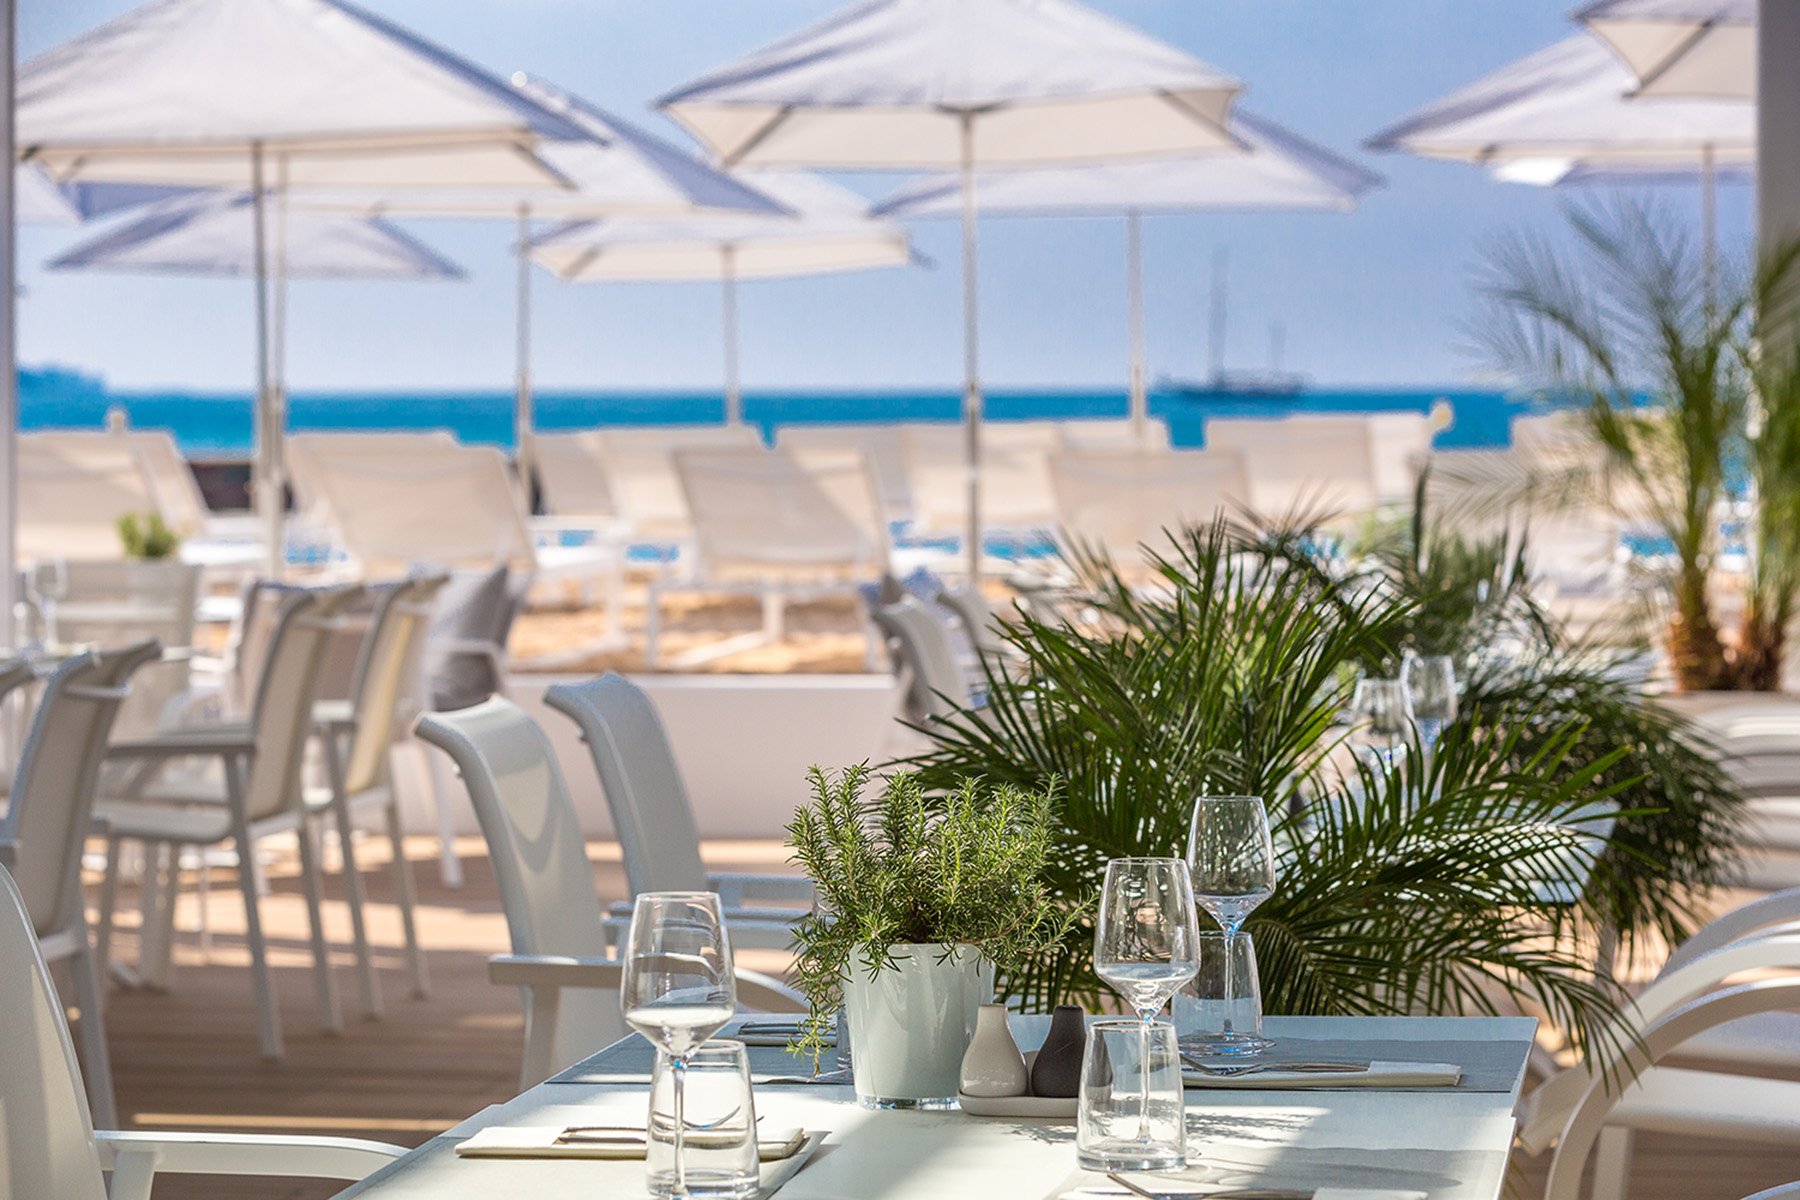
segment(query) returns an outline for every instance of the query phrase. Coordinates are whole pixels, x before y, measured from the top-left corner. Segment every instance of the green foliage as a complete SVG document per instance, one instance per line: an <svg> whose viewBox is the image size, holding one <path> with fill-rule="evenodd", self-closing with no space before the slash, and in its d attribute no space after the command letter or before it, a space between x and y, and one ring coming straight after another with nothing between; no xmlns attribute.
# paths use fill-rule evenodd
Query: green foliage
<svg viewBox="0 0 1800 1200"><path fill-rule="evenodd" d="M834 776L816 767L808 774L814 795L787 826L793 861L804 867L817 886L819 909L797 927L798 956L792 970L813 1008L801 1047L816 1054L829 1017L842 1003L842 983L859 958L868 961L871 974L893 964L896 945L934 944L974 946L1002 972L1019 972L1064 937L1071 918L1052 905L1044 874L1051 843L1056 790L1053 782L1034 790L962 780L941 796L928 797L917 776L903 773L888 779L879 799L863 798L871 771L861 764Z"/></svg>
<svg viewBox="0 0 1800 1200"><path fill-rule="evenodd" d="M1385 566L1346 571L1329 565L1304 527L1255 538L1221 525L1173 534L1168 552L1149 555L1158 587L1130 591L1102 565L1087 568L1104 622L1082 630L1023 616L1008 635L1022 664L1010 674L989 673L989 707L928 724L935 747L910 763L932 787L973 776L1035 790L1060 779L1065 789L1047 878L1058 905L1076 918L1055 952L1002 979L1029 1007L1102 994L1091 968L1091 893L1109 857L1183 854L1192 799L1201 794L1261 794L1276 821L1281 884L1251 918L1268 1011L1341 1014L1489 1011L1504 997L1540 1003L1579 1040L1591 1036L1613 1010L1615 991L1561 932L1577 914L1598 925L1622 911L1641 923L1680 923L1667 907L1685 879L1648 859L1686 834L1673 826L1623 845L1593 836L1598 806L1626 806L1625 821L1639 821L1638 800L1699 783L1698 807L1727 790L1712 766L1669 733L1674 723L1569 656L1529 687L1538 659L1487 677L1429 758L1416 752L1391 771L1343 770L1337 722L1359 668L1396 661L1407 647L1471 649L1471 638L1552 629L1511 576L1511 556L1493 545L1426 550L1390 545ZM1616 857L1657 880L1632 910L1603 865ZM1686 875L1708 878L1712 860L1700 851ZM1645 788L1646 761L1666 772ZM1590 868L1604 884L1578 888Z"/></svg>
<svg viewBox="0 0 1800 1200"><path fill-rule="evenodd" d="M166 525L159 513L126 513L118 518L116 526L126 558L154 560L173 557L178 551L181 538Z"/></svg>

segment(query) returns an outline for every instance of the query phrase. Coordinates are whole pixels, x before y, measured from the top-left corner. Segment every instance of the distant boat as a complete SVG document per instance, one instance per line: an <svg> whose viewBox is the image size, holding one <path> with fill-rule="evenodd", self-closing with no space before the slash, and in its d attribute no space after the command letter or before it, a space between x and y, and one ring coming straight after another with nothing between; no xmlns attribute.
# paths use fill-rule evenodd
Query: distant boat
<svg viewBox="0 0 1800 1200"><path fill-rule="evenodd" d="M1303 392L1311 380L1306 375L1282 369L1286 332L1278 321L1271 326L1270 367L1267 371L1227 370L1224 366L1225 334L1228 308L1227 255L1224 246L1215 250L1209 336L1210 373L1203 379L1161 376L1157 384L1158 390L1179 400L1192 402L1236 398L1292 398Z"/></svg>

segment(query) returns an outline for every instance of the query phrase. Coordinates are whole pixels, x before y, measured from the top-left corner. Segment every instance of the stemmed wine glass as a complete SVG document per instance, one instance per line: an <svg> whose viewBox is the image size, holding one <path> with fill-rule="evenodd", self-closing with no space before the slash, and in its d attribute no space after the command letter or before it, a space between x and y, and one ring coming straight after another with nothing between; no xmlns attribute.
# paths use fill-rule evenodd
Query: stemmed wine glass
<svg viewBox="0 0 1800 1200"><path fill-rule="evenodd" d="M1095 972L1127 1001L1143 1024L1140 1040L1145 1092L1140 1114L1139 1140L1149 1142L1149 1089L1150 1029L1159 1011L1199 970L1198 930L1195 900L1187 863L1177 858L1120 858L1108 862L1095 937Z"/></svg>
<svg viewBox="0 0 1800 1200"><path fill-rule="evenodd" d="M1196 799L1190 826L1187 861L1191 872L1196 903L1211 915L1226 935L1227 942L1241 935L1242 926L1252 911L1272 895L1276 881L1271 829L1263 799L1259 797L1200 797ZM1255 1053L1271 1044L1255 1035L1234 1035L1228 1007L1222 1029L1234 1053ZM1234 996L1232 956L1228 943L1224 968L1225 997Z"/></svg>
<svg viewBox="0 0 1800 1200"><path fill-rule="evenodd" d="M688 1195L683 1163L685 1073L689 1054L729 1022L736 1012L735 976L719 895L708 892L642 893L636 898L624 956L620 1001L625 1022L668 1056L671 1070L673 1110L672 1180L666 1192L658 1189L659 1179L650 1180L652 1190L668 1196Z"/></svg>
<svg viewBox="0 0 1800 1200"><path fill-rule="evenodd" d="M68 595L68 578L66 561L59 556L40 561L25 576L27 588L35 600L39 616L42 643L48 649L58 645L57 605Z"/></svg>
<svg viewBox="0 0 1800 1200"><path fill-rule="evenodd" d="M1414 719L1407 688L1401 680L1365 678L1357 682L1351 704L1352 744L1375 768L1390 770L1397 766L1406 754L1408 730Z"/></svg>
<svg viewBox="0 0 1800 1200"><path fill-rule="evenodd" d="M1446 727L1456 719L1458 687L1452 658L1448 656L1409 657L1403 672L1403 681L1421 742L1430 751Z"/></svg>

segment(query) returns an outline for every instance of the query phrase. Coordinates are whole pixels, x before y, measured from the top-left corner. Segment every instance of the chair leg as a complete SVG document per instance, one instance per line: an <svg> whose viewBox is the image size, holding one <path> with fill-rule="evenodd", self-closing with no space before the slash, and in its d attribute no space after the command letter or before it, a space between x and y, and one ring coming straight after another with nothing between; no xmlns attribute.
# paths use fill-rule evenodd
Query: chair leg
<svg viewBox="0 0 1800 1200"><path fill-rule="evenodd" d="M267 949L261 924L259 901L254 873L251 868L255 855L245 815L240 761L233 759L225 763L226 776L232 811L233 838L238 857L237 876L246 911L246 936L251 956L252 984L258 1007L262 1052L265 1059L280 1059L284 1050L279 1015L267 958Z"/></svg>
<svg viewBox="0 0 1800 1200"><path fill-rule="evenodd" d="M398 798L390 786L389 800L385 812L398 900L403 928L403 936L413 996L422 1000L430 993L426 964L416 927L416 889L411 867L404 850L403 833Z"/></svg>
<svg viewBox="0 0 1800 1200"><path fill-rule="evenodd" d="M332 792L331 806L336 824L346 897L350 913L358 979L364 1013L370 1020L381 1016L382 1004L366 931L364 895L360 872L354 856L353 830L347 795L339 738L328 731L321 739Z"/></svg>
<svg viewBox="0 0 1800 1200"><path fill-rule="evenodd" d="M325 939L322 912L322 873L320 869L320 850L316 840L314 822L302 816L295 831L298 839L304 892L309 914L310 938L313 956L316 994L322 1030L329 1034L341 1031L342 1021L329 960L329 947Z"/></svg>
<svg viewBox="0 0 1800 1200"><path fill-rule="evenodd" d="M1628 1191L1633 1133L1629 1128L1618 1126L1606 1126L1601 1131L1594 1147L1592 1158L1594 1166L1591 1196L1593 1200L1625 1200Z"/></svg>
<svg viewBox="0 0 1800 1200"><path fill-rule="evenodd" d="M109 833L107 837L106 862L98 900L99 922L95 932L95 948L96 972L103 981L111 974L110 945L112 937L120 862L121 838Z"/></svg>
<svg viewBox="0 0 1800 1200"><path fill-rule="evenodd" d="M79 1014L84 1069L94 1125L101 1129L118 1129L119 1123L103 1013L103 985L92 950L84 945L69 962ZM84 928L81 932L84 940L87 932Z"/></svg>

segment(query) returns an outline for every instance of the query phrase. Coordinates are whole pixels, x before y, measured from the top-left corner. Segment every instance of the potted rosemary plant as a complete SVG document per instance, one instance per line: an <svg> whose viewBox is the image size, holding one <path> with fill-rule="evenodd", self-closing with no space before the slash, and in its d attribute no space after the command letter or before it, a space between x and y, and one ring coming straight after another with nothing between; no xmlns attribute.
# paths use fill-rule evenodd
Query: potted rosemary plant
<svg viewBox="0 0 1800 1200"><path fill-rule="evenodd" d="M1062 940L1072 919L1051 903L1043 873L1052 840L1053 790L1035 791L965 779L945 796L927 796L915 774L889 777L878 799L863 798L871 773L865 764L834 775L815 767L809 775L814 795L787 827L794 858L818 886L819 910L797 928L796 975L813 1008L800 1047L816 1052L840 1005L847 1011L857 1095L867 1107L938 1108L954 1104L960 1063L972 1034L978 1006L992 1000L995 972L1018 971Z"/></svg>

